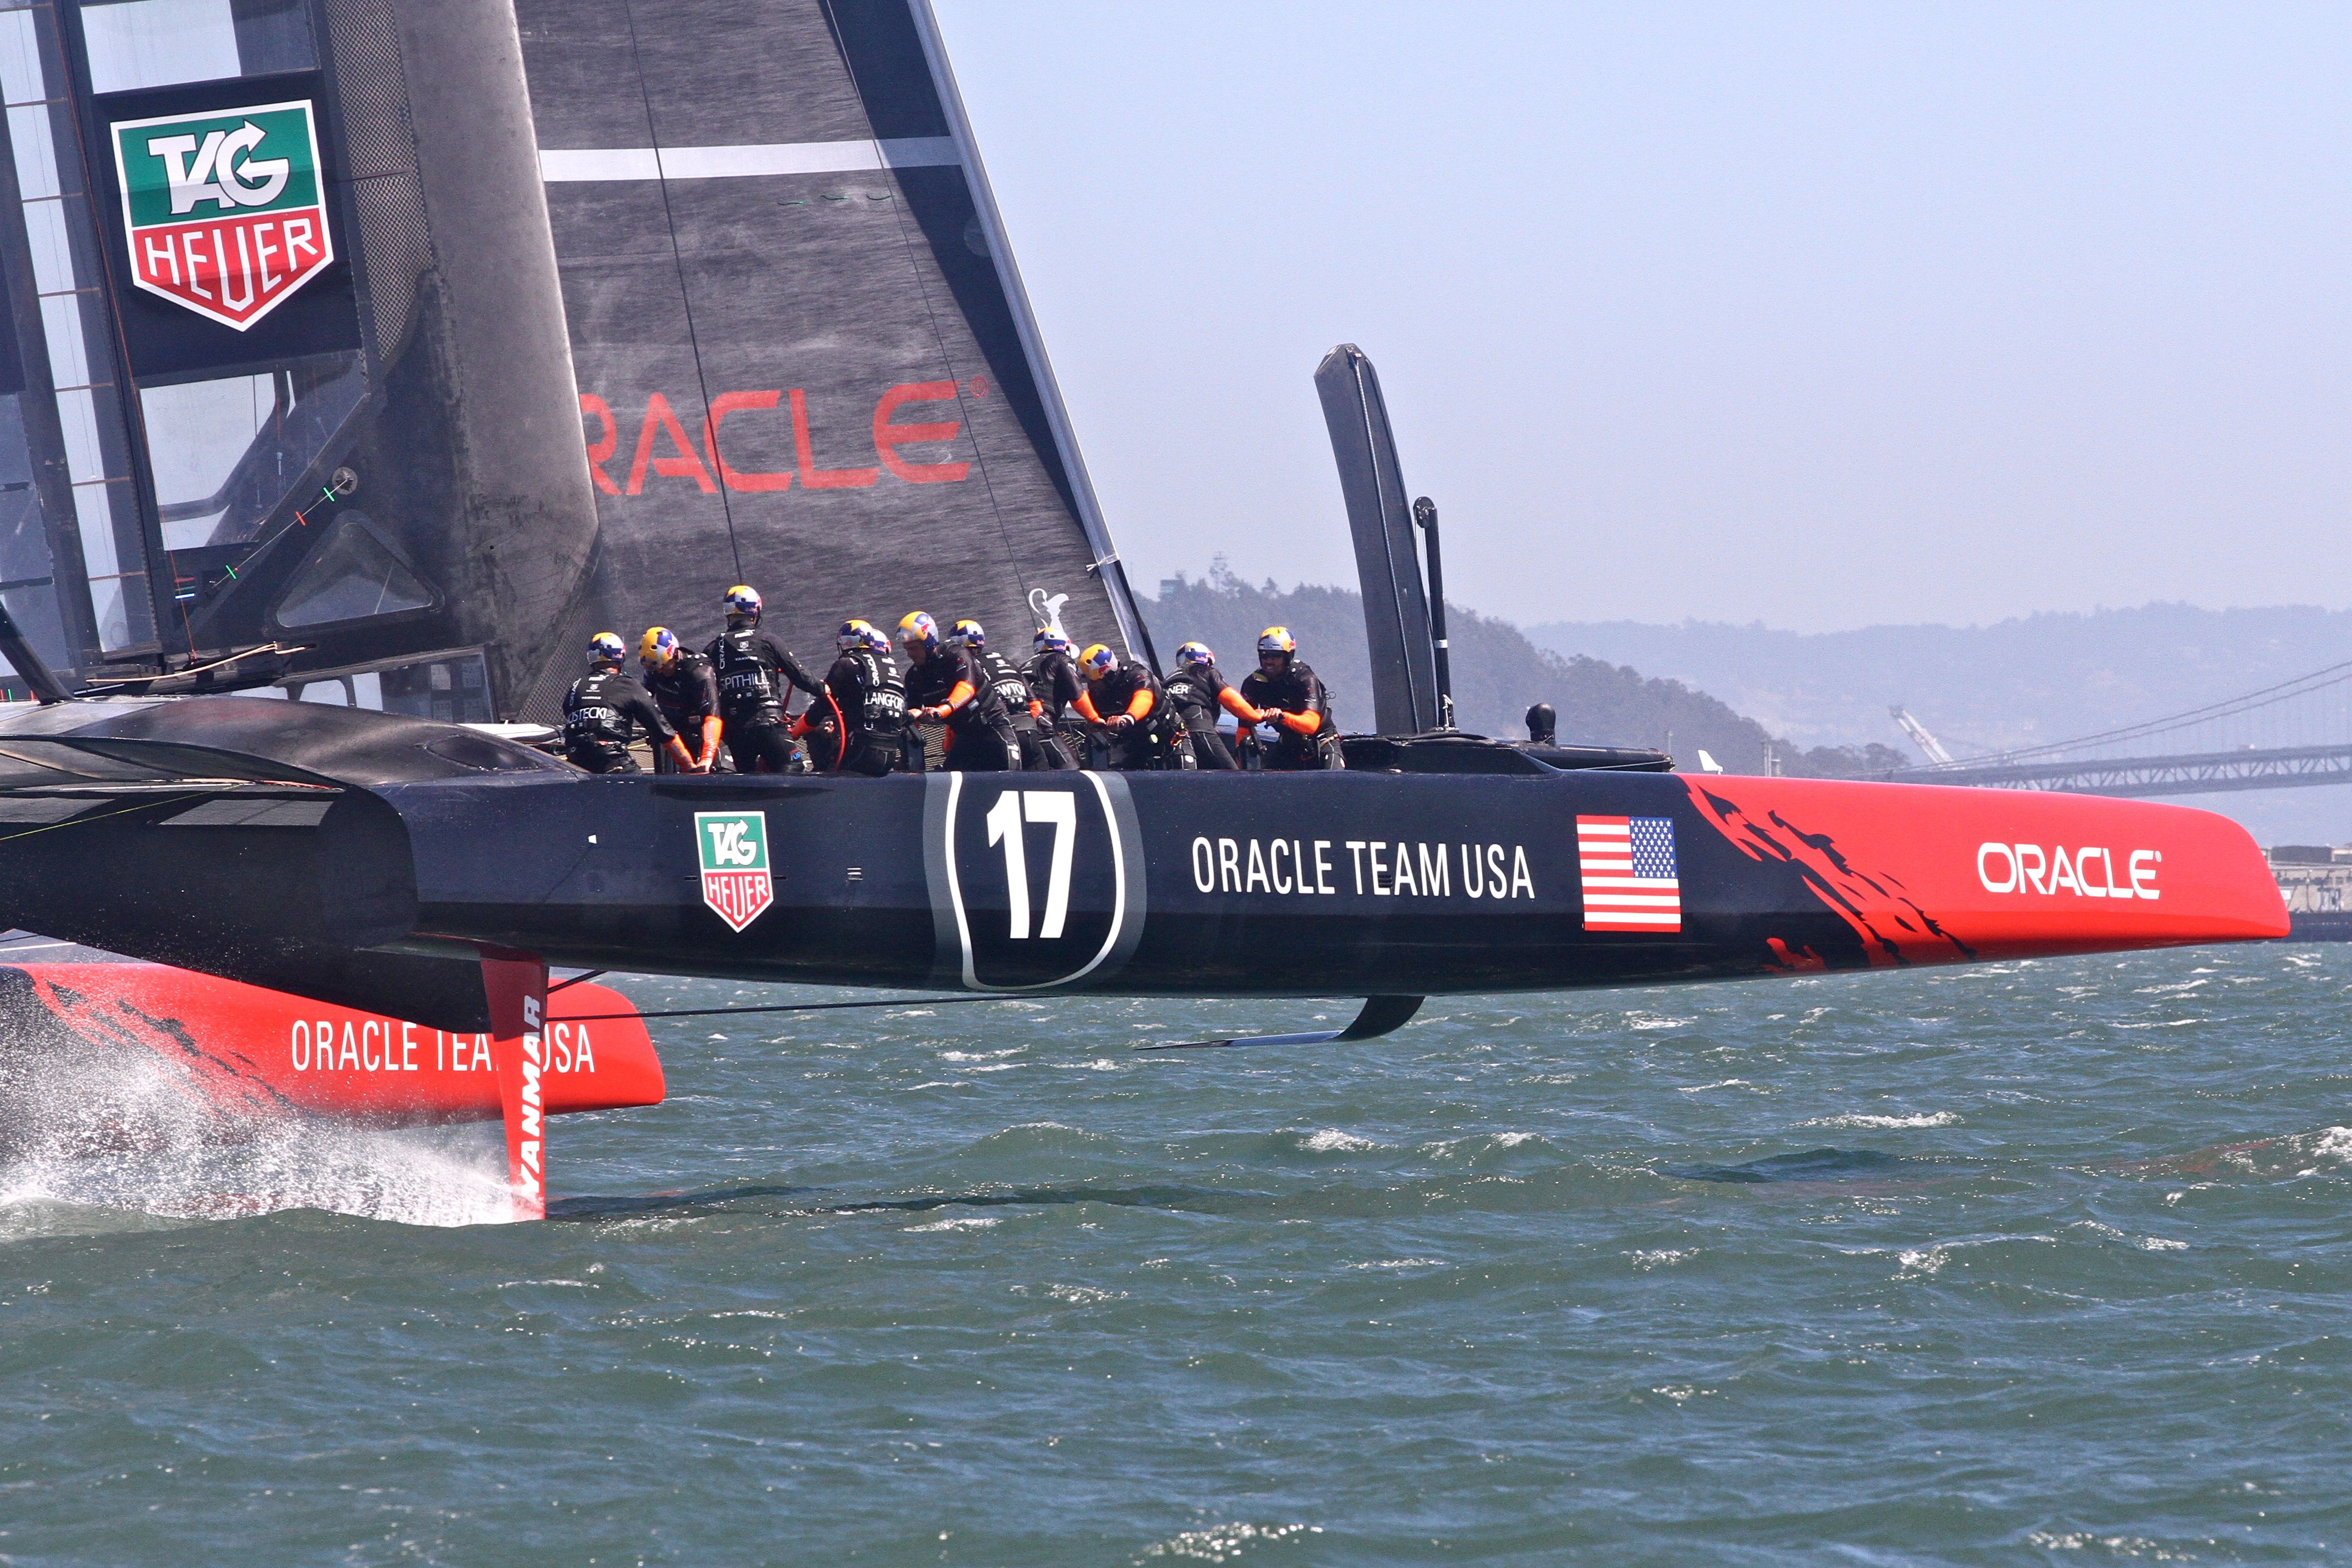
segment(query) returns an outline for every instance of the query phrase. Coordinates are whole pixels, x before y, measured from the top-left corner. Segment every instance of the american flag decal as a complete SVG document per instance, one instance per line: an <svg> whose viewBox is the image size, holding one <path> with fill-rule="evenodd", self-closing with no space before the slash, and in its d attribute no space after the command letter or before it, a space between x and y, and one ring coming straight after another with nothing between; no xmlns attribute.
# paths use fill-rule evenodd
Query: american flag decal
<svg viewBox="0 0 2352 1568"><path fill-rule="evenodd" d="M1681 907L1673 822L1667 818L1580 816L1576 819L1585 930L1680 932Z"/></svg>

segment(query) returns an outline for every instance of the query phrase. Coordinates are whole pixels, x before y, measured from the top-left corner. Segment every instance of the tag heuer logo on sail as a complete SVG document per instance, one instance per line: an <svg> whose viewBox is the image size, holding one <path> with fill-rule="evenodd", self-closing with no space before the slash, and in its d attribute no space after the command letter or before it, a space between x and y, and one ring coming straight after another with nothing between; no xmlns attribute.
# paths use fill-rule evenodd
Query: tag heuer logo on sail
<svg viewBox="0 0 2352 1568"><path fill-rule="evenodd" d="M704 903L739 933L773 903L773 886L766 841L764 812L697 812L695 818Z"/></svg>
<svg viewBox="0 0 2352 1568"><path fill-rule="evenodd" d="M120 122L110 125L134 280L139 287L242 332L333 261L312 103L305 100Z"/></svg>

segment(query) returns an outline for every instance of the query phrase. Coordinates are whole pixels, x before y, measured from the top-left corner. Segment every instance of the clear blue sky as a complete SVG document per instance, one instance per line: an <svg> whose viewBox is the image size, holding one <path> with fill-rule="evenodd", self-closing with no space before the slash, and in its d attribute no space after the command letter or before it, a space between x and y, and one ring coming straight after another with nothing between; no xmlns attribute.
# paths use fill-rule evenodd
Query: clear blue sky
<svg viewBox="0 0 2352 1568"><path fill-rule="evenodd" d="M989 169L1111 525L1139 586L1224 552L1245 576L1350 582L1354 573L1310 371L1332 343L1358 341L1381 370L1411 486L1437 496L1448 519L1449 598L1517 619L1736 619L1809 630L2147 602L2352 604L2352 6L2114 5L1893 5L1062 4L935 0Z"/></svg>

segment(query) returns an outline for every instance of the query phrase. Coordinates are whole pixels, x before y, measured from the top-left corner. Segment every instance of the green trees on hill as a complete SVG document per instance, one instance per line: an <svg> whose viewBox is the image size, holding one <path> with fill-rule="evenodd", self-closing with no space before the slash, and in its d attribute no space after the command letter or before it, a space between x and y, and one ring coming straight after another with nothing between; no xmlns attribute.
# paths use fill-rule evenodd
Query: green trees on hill
<svg viewBox="0 0 2352 1568"><path fill-rule="evenodd" d="M1885 747L1796 749L1710 695L1676 681L1645 677L1632 668L1537 648L1511 623L1448 604L1448 619L1457 721L1465 730L1510 738L1524 737L1523 715L1531 704L1548 700L1558 711L1562 741L1666 747L1683 768L1696 771L1702 748L1730 772L1764 773L1768 746L1790 775L1857 777L1902 766L1906 758ZM1284 591L1270 580L1255 587L1235 577L1221 557L1203 579L1170 579L1146 613L1163 662L1183 640L1202 640L1214 649L1228 677L1237 682L1255 665L1255 639L1269 624L1286 624L1299 641L1301 653L1330 686L1343 729L1367 731L1372 724L1370 667L1360 597L1351 590L1306 585Z"/></svg>

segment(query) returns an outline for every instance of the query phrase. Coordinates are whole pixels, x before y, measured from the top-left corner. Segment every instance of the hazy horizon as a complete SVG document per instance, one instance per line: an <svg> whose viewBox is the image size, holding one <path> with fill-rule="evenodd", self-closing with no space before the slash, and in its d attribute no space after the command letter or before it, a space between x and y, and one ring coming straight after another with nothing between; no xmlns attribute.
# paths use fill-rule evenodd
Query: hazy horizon
<svg viewBox="0 0 2352 1568"><path fill-rule="evenodd" d="M2346 77L2352 74L2352 13L2325 7L1530 6L1453 12L1388 4L1070 10L1024 0L939 0L942 28L1108 521L1140 589L1227 549L1257 577L1349 583L1353 569L1310 371L1332 343L1359 342L1382 371L1410 485L1444 507L1453 596L1514 621L1759 622L1803 632L1909 623L1982 625L2039 612L2182 601L2217 609L2303 601L2352 607L2352 455L2339 435L2352 416Z"/></svg>

